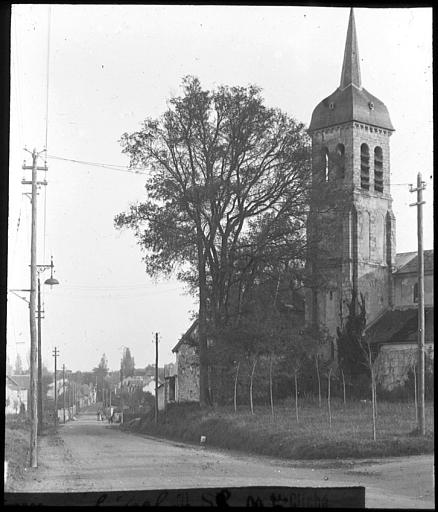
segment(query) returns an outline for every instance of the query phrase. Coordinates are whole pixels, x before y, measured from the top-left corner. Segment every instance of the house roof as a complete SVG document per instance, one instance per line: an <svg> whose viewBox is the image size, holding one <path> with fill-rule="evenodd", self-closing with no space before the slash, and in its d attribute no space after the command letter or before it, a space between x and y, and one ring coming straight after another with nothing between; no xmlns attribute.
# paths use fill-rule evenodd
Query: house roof
<svg viewBox="0 0 438 512"><path fill-rule="evenodd" d="M418 334L418 307L409 308L404 308L389 310L384 314L370 327L369 331L372 335L372 344L395 343L416 343ZM425 307L425 341L430 343L434 341L434 307Z"/></svg>
<svg viewBox="0 0 438 512"><path fill-rule="evenodd" d="M396 255L396 262L395 260L396 269L395 274L399 275L400 274L416 273L418 269L418 256L417 252L409 252L407 253L401 253ZM433 273L434 269L434 260L433 262L434 250L423 250L424 266L424 273Z"/></svg>
<svg viewBox="0 0 438 512"><path fill-rule="evenodd" d="M186 331L172 350L172 352L177 352L182 344L190 339L192 339L198 324L198 319L196 319L191 325L187 331Z"/></svg>
<svg viewBox="0 0 438 512"><path fill-rule="evenodd" d="M8 376L7 375L10 386L15 386L20 389L29 389L30 387L30 376L28 375L11 375L13 376Z"/></svg>

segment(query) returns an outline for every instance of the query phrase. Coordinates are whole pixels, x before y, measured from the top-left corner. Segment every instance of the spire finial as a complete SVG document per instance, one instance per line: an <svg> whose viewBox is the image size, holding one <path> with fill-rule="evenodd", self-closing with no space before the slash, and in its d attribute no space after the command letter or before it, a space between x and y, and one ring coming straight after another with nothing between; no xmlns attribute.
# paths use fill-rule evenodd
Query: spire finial
<svg viewBox="0 0 438 512"><path fill-rule="evenodd" d="M355 23L353 8L351 8L350 12L348 29L347 34L341 78L340 88L343 89L351 84L361 88L361 80L360 71L359 56Z"/></svg>

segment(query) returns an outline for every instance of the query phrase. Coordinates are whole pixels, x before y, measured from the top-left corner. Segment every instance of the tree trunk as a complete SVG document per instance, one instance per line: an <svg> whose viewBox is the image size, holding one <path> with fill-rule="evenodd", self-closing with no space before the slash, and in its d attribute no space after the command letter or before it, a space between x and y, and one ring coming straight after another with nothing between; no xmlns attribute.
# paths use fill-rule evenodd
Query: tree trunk
<svg viewBox="0 0 438 512"><path fill-rule="evenodd" d="M235 377L234 386L234 409L236 413L237 411L237 390L238 376L239 374L240 360L237 365Z"/></svg>
<svg viewBox="0 0 438 512"><path fill-rule="evenodd" d="M295 392L295 405L296 417L297 423L299 422L298 407L298 396L297 377L297 373L295 370L294 374Z"/></svg>
<svg viewBox="0 0 438 512"><path fill-rule="evenodd" d="M374 373L372 369L371 372L371 376L372 396L372 408L373 428L373 440L376 441L376 407L375 392Z"/></svg>
<svg viewBox="0 0 438 512"><path fill-rule="evenodd" d="M318 360L318 355L315 355L316 367L317 376L318 384L318 392L319 408L321 408L322 401L321 400L321 386L319 369Z"/></svg>
<svg viewBox="0 0 438 512"><path fill-rule="evenodd" d="M256 365L257 361L257 357L255 357L252 368L250 379L250 401L251 413L254 414L253 401L253 379Z"/></svg>
<svg viewBox="0 0 438 512"><path fill-rule="evenodd" d="M346 404L346 391L345 378L343 370L341 369L342 380L343 386L343 401L344 407Z"/></svg>
<svg viewBox="0 0 438 512"><path fill-rule="evenodd" d="M272 371L272 355L270 355L269 377L270 397L271 412L272 416L274 416L274 412L273 395L273 390Z"/></svg>
<svg viewBox="0 0 438 512"><path fill-rule="evenodd" d="M332 424L331 407L331 375L332 369L330 368L328 375L328 390L327 399L328 403L329 421L329 426L331 429Z"/></svg>
<svg viewBox="0 0 438 512"><path fill-rule="evenodd" d="M373 440L376 441L376 411L375 380L374 371L372 362L371 351L369 345L368 346L368 360L371 379L371 383L372 405L372 409L373 431Z"/></svg>
<svg viewBox="0 0 438 512"><path fill-rule="evenodd" d="M199 310L198 325L199 347L199 382L200 396L199 398L201 407L206 407L210 405L208 389L208 368L207 345L207 323L206 318L207 310L206 306L207 296L205 261L204 253L202 243L202 236L198 228L198 259L199 289Z"/></svg>

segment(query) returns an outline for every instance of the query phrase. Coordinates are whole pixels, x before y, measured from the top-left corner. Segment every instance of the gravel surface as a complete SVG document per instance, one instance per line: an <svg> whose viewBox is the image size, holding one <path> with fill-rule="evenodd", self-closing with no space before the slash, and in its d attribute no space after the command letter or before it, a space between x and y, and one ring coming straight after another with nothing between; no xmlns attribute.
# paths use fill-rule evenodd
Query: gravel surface
<svg viewBox="0 0 438 512"><path fill-rule="evenodd" d="M362 461L353 460L333 461L289 461L257 456L249 456L238 453L188 445L120 431L117 425L97 421L94 409L81 413L77 420L59 426L57 434L42 436L39 440L38 468L27 470L24 481L17 487L6 487L5 491L34 492L68 492L137 490L198 487L273 486L326 486L361 485L366 487L366 508L434 508L433 465L433 455Z"/></svg>

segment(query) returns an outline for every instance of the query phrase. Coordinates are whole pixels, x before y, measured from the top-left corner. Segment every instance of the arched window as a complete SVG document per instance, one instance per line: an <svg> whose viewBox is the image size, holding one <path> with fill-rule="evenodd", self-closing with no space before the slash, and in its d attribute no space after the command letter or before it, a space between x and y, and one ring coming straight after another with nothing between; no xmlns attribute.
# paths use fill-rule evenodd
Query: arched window
<svg viewBox="0 0 438 512"><path fill-rule="evenodd" d="M322 151L323 167L323 175L324 181L328 182L329 176L329 153L328 148L324 147Z"/></svg>
<svg viewBox="0 0 438 512"><path fill-rule="evenodd" d="M368 145L364 143L361 146L361 188L366 189L364 190L369 190L369 150Z"/></svg>
<svg viewBox="0 0 438 512"><path fill-rule="evenodd" d="M374 190L377 192L383 192L383 155L381 146L374 149Z"/></svg>
<svg viewBox="0 0 438 512"><path fill-rule="evenodd" d="M336 148L337 162L337 176L340 180L345 178L345 149L344 145L340 143L341 144L338 144Z"/></svg>

